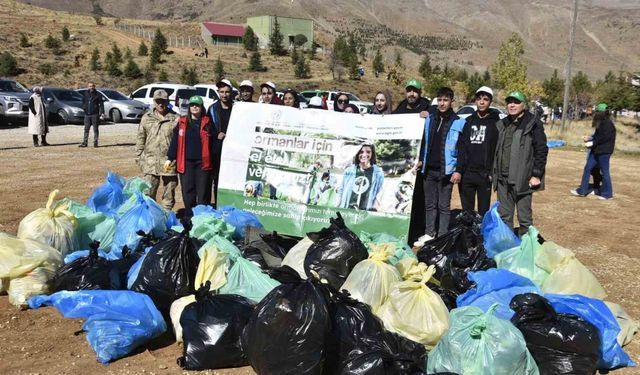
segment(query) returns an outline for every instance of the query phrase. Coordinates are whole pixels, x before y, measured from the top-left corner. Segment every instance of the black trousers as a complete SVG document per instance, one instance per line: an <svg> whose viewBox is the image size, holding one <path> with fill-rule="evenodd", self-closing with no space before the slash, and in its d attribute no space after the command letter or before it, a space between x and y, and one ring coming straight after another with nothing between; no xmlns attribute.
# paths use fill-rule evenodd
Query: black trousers
<svg viewBox="0 0 640 375"><path fill-rule="evenodd" d="M219 182L219 178L221 159L221 150L214 152L213 159L213 169L212 173L213 187L213 198L214 202L213 206L216 207L218 202L217 193Z"/></svg>
<svg viewBox="0 0 640 375"><path fill-rule="evenodd" d="M492 184L489 180L489 176L484 172L471 172L471 171L463 174L461 182L458 185L462 209L470 212L475 211L476 199L477 196L477 213L482 216L490 209L491 193Z"/></svg>
<svg viewBox="0 0 640 375"><path fill-rule="evenodd" d="M185 208L185 216L189 218L193 216L192 208L200 204L207 205L211 205L212 177L212 171L206 171L202 169L201 161L196 161L186 160L184 173L179 174L183 200Z"/></svg>
<svg viewBox="0 0 640 375"><path fill-rule="evenodd" d="M441 176L439 171L427 169L424 181L425 221L425 233L433 237L444 235L448 230L450 219L450 204L453 185L450 181L450 176ZM436 221L438 230L436 230Z"/></svg>

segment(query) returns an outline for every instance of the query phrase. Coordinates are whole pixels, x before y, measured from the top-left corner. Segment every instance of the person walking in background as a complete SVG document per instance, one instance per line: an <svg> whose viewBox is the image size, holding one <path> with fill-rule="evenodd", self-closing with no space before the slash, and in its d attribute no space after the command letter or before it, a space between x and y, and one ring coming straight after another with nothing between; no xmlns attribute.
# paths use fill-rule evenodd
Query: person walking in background
<svg viewBox="0 0 640 375"><path fill-rule="evenodd" d="M193 216L192 208L198 205L209 205L211 200L213 161L213 143L217 136L215 128L210 118L204 114L203 99L196 95L189 98L189 114L179 117L178 124L174 129L170 145L167 154L167 159L164 164L164 172L170 171L174 163L177 171L182 189L182 195L185 208L184 218L189 218Z"/></svg>
<svg viewBox="0 0 640 375"><path fill-rule="evenodd" d="M33 93L29 100L28 133L32 135L34 147L45 146L49 146L46 140L46 136L49 130L48 127L47 110L46 110L42 95L42 87L38 86L33 88ZM39 141L38 136L40 136L40 144Z"/></svg>
<svg viewBox="0 0 640 375"><path fill-rule="evenodd" d="M492 179L493 187L497 192L497 197L500 204L498 211L502 219L509 227L513 228L514 213L517 208L519 225L518 232L520 236L527 233L529 226L533 225L532 200L533 193L544 189L544 177L548 152L547 141L543 125L540 120L526 109L527 98L521 91L513 91L506 98L508 116L497 122L498 139L493 164Z"/></svg>
<svg viewBox="0 0 640 375"><path fill-rule="evenodd" d="M163 184L163 191L160 203L164 209L171 210L175 203L175 191L178 181L175 164L171 164L166 170L163 166L179 116L168 108L168 93L161 89L153 93L154 109L145 113L142 118L138 129L136 145L136 163L140 168L145 178L151 185L147 194L155 200L159 186Z"/></svg>
<svg viewBox="0 0 640 375"><path fill-rule="evenodd" d="M493 99L493 90L486 86L482 86L475 93L475 103L478 109L467 119L457 144L458 157L454 176L461 181L458 187L462 209L471 212L475 210L477 195L477 213L482 216L489 210L491 197L491 175L497 139L497 133L496 122L500 120L498 113L489 110Z"/></svg>
<svg viewBox="0 0 640 375"><path fill-rule="evenodd" d="M593 169L597 167L601 170L602 184L599 190L599 199L607 200L613 198L612 183L610 173L610 159L615 149L616 129L610 117L607 104L601 103L596 106L596 110L592 121L595 131L593 135L584 137L585 142L590 145L590 149L584 169L580 186L579 188L571 191L573 195L584 197L589 193L589 178Z"/></svg>
<svg viewBox="0 0 640 375"><path fill-rule="evenodd" d="M94 83L90 82L88 85L88 90L85 91L83 95L83 109L85 113L84 122L84 131L83 140L79 147L87 147L90 128L93 126L93 131L94 139L93 146L98 148L99 138L99 121L104 118L104 100L102 94L97 91Z"/></svg>
<svg viewBox="0 0 640 375"><path fill-rule="evenodd" d="M283 95L283 105L289 107L300 108L300 105L297 91L296 91L292 89L286 89Z"/></svg>
<svg viewBox="0 0 640 375"><path fill-rule="evenodd" d="M246 102L254 102L253 98L254 92L253 84L252 81L248 80L244 80L240 83L239 92L239 96L237 101Z"/></svg>
<svg viewBox="0 0 640 375"><path fill-rule="evenodd" d="M219 100L213 103L210 107L207 112L213 124L213 130L216 136L213 142L212 154L213 158L213 179L214 201L215 199L214 208L217 204L217 192L219 181L219 176L221 164L221 157L223 144L225 139L233 106L232 93L232 85L229 80L224 79L216 83L218 90Z"/></svg>
<svg viewBox="0 0 640 375"><path fill-rule="evenodd" d="M374 107L372 113L375 114L392 114L392 107L391 92L387 89L381 90L383 91L378 91L374 99Z"/></svg>

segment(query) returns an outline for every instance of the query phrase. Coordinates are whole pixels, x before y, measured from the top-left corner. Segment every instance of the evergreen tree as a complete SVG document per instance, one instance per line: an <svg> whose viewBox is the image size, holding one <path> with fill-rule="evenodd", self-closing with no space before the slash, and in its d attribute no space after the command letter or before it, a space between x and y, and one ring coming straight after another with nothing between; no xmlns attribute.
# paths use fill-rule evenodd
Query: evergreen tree
<svg viewBox="0 0 640 375"><path fill-rule="evenodd" d="M259 52L260 51L256 51L254 52L253 52L250 58L249 65L249 70L252 71L257 71L259 72L268 70L262 65L261 58L261 56Z"/></svg>
<svg viewBox="0 0 640 375"><path fill-rule="evenodd" d="M357 55L353 54L350 57L347 65L349 78L353 80L358 80L361 78L359 72L359 61L358 63Z"/></svg>
<svg viewBox="0 0 640 375"><path fill-rule="evenodd" d="M223 79L225 75L224 65L223 64L219 56L218 57L215 63L214 70L215 78L215 82L217 82Z"/></svg>
<svg viewBox="0 0 640 375"><path fill-rule="evenodd" d="M309 66L306 62L303 54L300 54L299 58L297 60L294 71L294 74L296 78L309 78L310 76L310 70Z"/></svg>
<svg viewBox="0 0 640 375"><path fill-rule="evenodd" d="M139 67L135 62L131 56L127 61L127 62L124 68L124 72L123 73L125 77L130 78L134 78L134 79L139 77L143 74L142 73Z"/></svg>
<svg viewBox="0 0 640 375"><path fill-rule="evenodd" d="M21 33L20 44L21 47L23 48L27 48L31 47L31 43L29 41L28 37L23 33Z"/></svg>
<svg viewBox="0 0 640 375"><path fill-rule="evenodd" d="M100 53L97 47L93 49L89 64L91 70L93 71L97 71L101 69L100 57Z"/></svg>
<svg viewBox="0 0 640 375"><path fill-rule="evenodd" d="M155 75L151 66L149 65L148 64L145 68L143 75L143 79L146 85L147 84L154 82L155 78Z"/></svg>
<svg viewBox="0 0 640 375"><path fill-rule="evenodd" d="M422 78L426 81L428 81L430 77L432 72L432 68L429 55L425 54L419 66L418 70Z"/></svg>
<svg viewBox="0 0 640 375"><path fill-rule="evenodd" d="M309 52L309 56L311 60L314 60L316 57L317 49L319 46L317 43L313 42L311 48Z"/></svg>
<svg viewBox="0 0 640 375"><path fill-rule="evenodd" d="M130 47L126 47L125 50L124 55L124 59L125 61L129 60L133 58L132 51L128 48Z"/></svg>
<svg viewBox="0 0 640 375"><path fill-rule="evenodd" d="M552 75L549 79L545 79L542 84L543 89L543 93L542 101L548 106L554 109L562 105L563 101L564 84L562 80L558 76L558 71L559 70L555 69Z"/></svg>
<svg viewBox="0 0 640 375"><path fill-rule="evenodd" d="M274 17L274 22L273 31L269 39L269 46L271 54L281 56L286 54L286 51L283 45L283 41L284 37L281 32L279 23L277 17Z"/></svg>
<svg viewBox="0 0 640 375"><path fill-rule="evenodd" d="M484 85L483 79L478 72L474 72L472 75L467 78L466 83L466 84L468 88L468 94L465 98L467 102L470 102L474 100L475 96L475 91L479 88Z"/></svg>
<svg viewBox="0 0 640 375"><path fill-rule="evenodd" d="M119 67L119 64L117 63L116 62L112 52L107 52L105 56L104 65L104 69L110 76L114 76L114 77L123 75L122 74L122 72Z"/></svg>
<svg viewBox="0 0 640 375"><path fill-rule="evenodd" d="M113 60L114 62L115 63L119 65L120 64L124 61L122 53L116 43L112 43L112 52L111 50Z"/></svg>
<svg viewBox="0 0 640 375"><path fill-rule="evenodd" d="M147 56L148 54L148 48L144 42L142 40L138 48L138 56Z"/></svg>
<svg viewBox="0 0 640 375"><path fill-rule="evenodd" d="M402 56L399 50L396 50L395 53L395 63L396 67L403 69L404 67Z"/></svg>
<svg viewBox="0 0 640 375"><path fill-rule="evenodd" d="M485 70L484 74L483 75L483 85L491 86L491 75L489 71L490 70Z"/></svg>
<svg viewBox="0 0 640 375"><path fill-rule="evenodd" d="M254 30L250 27L252 26L247 26L247 27L244 34L242 38L242 42L245 49L249 51L257 51L258 47L258 39L254 32Z"/></svg>
<svg viewBox="0 0 640 375"><path fill-rule="evenodd" d="M155 33L151 48L150 61L152 67L162 62L162 54L166 53L167 45L167 40L158 28Z"/></svg>
<svg viewBox="0 0 640 375"><path fill-rule="evenodd" d="M59 49L61 46L61 42L59 39L55 38L49 34L45 40L45 47L46 47L53 50Z"/></svg>
<svg viewBox="0 0 640 375"><path fill-rule="evenodd" d="M161 81L168 81L168 77L167 72L163 69L161 69L158 75L158 80Z"/></svg>
<svg viewBox="0 0 640 375"><path fill-rule="evenodd" d="M299 57L299 54L303 59L302 53L299 53L297 49L297 47L294 47L291 53L291 59L292 65L296 65L298 61Z"/></svg>
<svg viewBox="0 0 640 375"><path fill-rule="evenodd" d="M13 76L18 74L18 68L17 61L13 55L10 52L6 51L0 54L0 76Z"/></svg>
<svg viewBox="0 0 640 375"><path fill-rule="evenodd" d="M593 91L593 86L587 75L580 70L571 80L571 96L577 108L578 107L583 107L590 103L591 99L591 95Z"/></svg>
<svg viewBox="0 0 640 375"><path fill-rule="evenodd" d="M181 81L189 85L194 85L198 83L199 81L195 66L193 66L189 68L184 66L181 77Z"/></svg>
<svg viewBox="0 0 640 375"><path fill-rule="evenodd" d="M63 42L64 41L65 42L69 41L70 37L70 33L67 27L63 27L61 34Z"/></svg>
<svg viewBox="0 0 640 375"><path fill-rule="evenodd" d="M501 45L496 62L492 65L491 70L493 74L496 85L508 92L516 90L527 92L527 67L523 60L524 50L524 45L523 41L517 33L513 33L509 39Z"/></svg>
<svg viewBox="0 0 640 375"><path fill-rule="evenodd" d="M380 51L380 49L377 49L373 60L372 65L373 70L376 77L381 73L385 73L385 68L383 60L383 57Z"/></svg>

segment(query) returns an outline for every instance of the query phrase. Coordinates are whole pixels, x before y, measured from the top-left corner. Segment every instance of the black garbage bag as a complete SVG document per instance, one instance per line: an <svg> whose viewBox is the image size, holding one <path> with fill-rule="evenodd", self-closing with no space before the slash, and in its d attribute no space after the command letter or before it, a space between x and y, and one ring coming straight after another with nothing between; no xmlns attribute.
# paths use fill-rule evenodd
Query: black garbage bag
<svg viewBox="0 0 640 375"><path fill-rule="evenodd" d="M263 270L270 268L264 258L261 251L257 248L251 245L247 245L241 244L238 248L240 249L242 256L246 259L254 262L260 266Z"/></svg>
<svg viewBox="0 0 640 375"><path fill-rule="evenodd" d="M419 262L422 262L428 265L435 265L436 269L434 277L439 280L440 280L448 268L451 255L458 251L467 251L467 246L463 236L464 229L461 225L454 228L445 234L427 242L423 246L416 254Z"/></svg>
<svg viewBox="0 0 640 375"><path fill-rule="evenodd" d="M449 311L457 307L457 298L459 294L449 289L444 288L435 284L431 282L427 282L428 288L439 295L443 301Z"/></svg>
<svg viewBox="0 0 640 375"><path fill-rule="evenodd" d="M337 218L330 218L330 226L314 233L308 233L307 235L314 243L308 250L304 263L304 268L307 276L312 276L312 271L318 273L321 279L326 279L331 287L339 290L353 268L359 262L368 258L368 253L366 248L355 234L346 227L343 219L338 211Z"/></svg>
<svg viewBox="0 0 640 375"><path fill-rule="evenodd" d="M56 272L52 279L52 290L56 292L65 290L69 291L86 290L109 290L111 286L110 274L111 266L109 261L99 256L98 253L99 241L93 241L89 246L89 256L81 257L65 265Z"/></svg>
<svg viewBox="0 0 640 375"><path fill-rule="evenodd" d="M423 374L426 363L426 350L424 346L394 333L386 331L382 322L371 311L368 305L350 298L346 294L334 292L331 297L330 310L332 325L330 340L327 346L327 359L325 367L325 374L390 375Z"/></svg>
<svg viewBox="0 0 640 375"><path fill-rule="evenodd" d="M243 333L242 346L252 368L260 375L322 375L326 356L326 345L330 332L330 320L328 308L328 294L326 288L314 278L303 280L295 272L288 274L289 280L271 291L256 307ZM283 275L280 280L287 279Z"/></svg>
<svg viewBox="0 0 640 375"><path fill-rule="evenodd" d="M169 231L169 237L159 242L148 252L143 261L137 278L130 289L149 295L158 309L164 313L168 313L171 303L175 300L184 296L195 293L195 277L199 261L197 252L203 242L189 236L189 226L185 221L186 226L182 233Z"/></svg>
<svg viewBox="0 0 640 375"><path fill-rule="evenodd" d="M530 293L515 296L510 303L510 308L516 312L510 321L522 332L530 352L537 364L541 375L547 375L572 374L576 375L595 374L598 365L600 341L598 329L590 323L575 315L567 314L558 314L549 302L542 296Z"/></svg>
<svg viewBox="0 0 640 375"><path fill-rule="evenodd" d="M180 318L180 323L183 331L183 356L176 361L180 367L190 370L197 370L227 368L245 366L249 364L241 345L241 335L253 312L254 304L246 298L238 295L219 295L209 291L210 280L196 292L196 302L186 306Z"/></svg>
<svg viewBox="0 0 640 375"><path fill-rule="evenodd" d="M481 241L476 247L470 248L465 252L454 252L449 258L449 264L443 271L441 282L443 288L454 291L457 294L463 294L475 285L467 277L467 273L471 271L477 271L486 270L492 268L496 268L496 264L494 260L488 257Z"/></svg>
<svg viewBox="0 0 640 375"><path fill-rule="evenodd" d="M127 290L127 276L130 269L133 265L144 253L144 251L140 252L131 252L125 244L122 250L122 258L117 260L111 261L109 263L110 268L109 273L110 285L110 289L115 290ZM139 247L135 248L139 250Z"/></svg>
<svg viewBox="0 0 640 375"><path fill-rule="evenodd" d="M245 252L253 258L252 260L258 260L258 251L263 261L258 261L259 264L266 263L266 267L272 268L280 266L283 259L291 248L298 243L299 238L281 235L276 232L266 232L263 230L251 230L245 238L245 245L241 247L244 256ZM246 255L245 258L249 259Z"/></svg>

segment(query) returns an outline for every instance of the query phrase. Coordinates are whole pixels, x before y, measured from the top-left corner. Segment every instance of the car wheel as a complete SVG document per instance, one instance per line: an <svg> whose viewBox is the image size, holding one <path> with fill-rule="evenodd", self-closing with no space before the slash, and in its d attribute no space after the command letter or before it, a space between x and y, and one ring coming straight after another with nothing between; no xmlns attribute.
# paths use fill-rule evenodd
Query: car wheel
<svg viewBox="0 0 640 375"><path fill-rule="evenodd" d="M57 113L58 117L57 121L59 125L64 125L68 124L68 116L66 112L64 110L60 109Z"/></svg>
<svg viewBox="0 0 640 375"><path fill-rule="evenodd" d="M0 126L2 126L3 127L8 125L8 124L5 119L4 115L0 115Z"/></svg>
<svg viewBox="0 0 640 375"><path fill-rule="evenodd" d="M111 120L115 123L120 123L122 120L122 116L120 111L116 109L112 109L114 110L111 110L110 115Z"/></svg>

